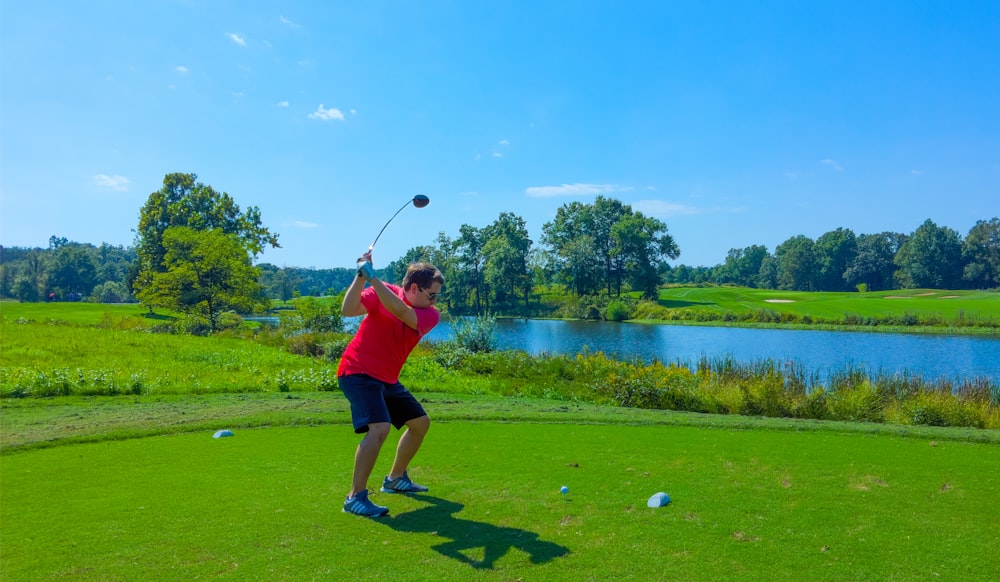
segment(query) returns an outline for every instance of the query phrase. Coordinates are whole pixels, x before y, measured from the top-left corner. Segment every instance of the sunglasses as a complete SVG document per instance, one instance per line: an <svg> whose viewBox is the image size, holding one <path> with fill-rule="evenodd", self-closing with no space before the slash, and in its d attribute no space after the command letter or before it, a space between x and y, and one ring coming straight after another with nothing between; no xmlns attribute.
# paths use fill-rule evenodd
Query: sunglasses
<svg viewBox="0 0 1000 582"><path fill-rule="evenodd" d="M431 293L426 290L427 289L421 288L420 290L425 293L429 301L433 302L438 300L440 293Z"/></svg>

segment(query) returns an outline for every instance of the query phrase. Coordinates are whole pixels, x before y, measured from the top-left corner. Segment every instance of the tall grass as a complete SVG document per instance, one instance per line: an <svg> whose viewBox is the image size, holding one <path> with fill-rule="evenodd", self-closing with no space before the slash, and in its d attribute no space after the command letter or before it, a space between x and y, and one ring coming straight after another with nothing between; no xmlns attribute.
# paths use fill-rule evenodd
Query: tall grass
<svg viewBox="0 0 1000 582"><path fill-rule="evenodd" d="M420 346L403 369L403 380L415 390L536 397L628 407L721 414L939 426L1000 428L1000 387L985 378L927 379L911 374L887 374L854 366L833 373L825 380L796 363L769 360L742 362L729 357L703 357L696 362L651 362L614 360L601 353L583 353L573 356L545 354L534 356L518 351L492 351L490 318L467 325L457 341ZM273 329L235 331L210 338L154 333L131 318L103 320L95 326L48 319L43 321L1 319L3 359L0 369L0 398L14 398L80 395L171 394L326 391L337 390L336 363L349 336L339 333Z"/></svg>

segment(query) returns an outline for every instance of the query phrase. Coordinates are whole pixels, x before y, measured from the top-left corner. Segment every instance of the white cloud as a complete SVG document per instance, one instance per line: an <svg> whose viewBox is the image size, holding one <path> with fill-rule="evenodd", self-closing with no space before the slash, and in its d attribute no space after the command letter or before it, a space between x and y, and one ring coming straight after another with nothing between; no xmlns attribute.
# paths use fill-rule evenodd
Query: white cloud
<svg viewBox="0 0 1000 582"><path fill-rule="evenodd" d="M93 177L95 184L101 188L117 191L126 191L129 180L125 177L118 175L114 175L98 174Z"/></svg>
<svg viewBox="0 0 1000 582"><path fill-rule="evenodd" d="M503 157L503 153L495 150L492 153L492 157L497 158L501 158Z"/></svg>
<svg viewBox="0 0 1000 582"><path fill-rule="evenodd" d="M526 188L525 194L532 197L578 196L605 194L615 192L624 192L631 191L632 187L609 184L578 184L563 184L559 186L542 186Z"/></svg>
<svg viewBox="0 0 1000 582"><path fill-rule="evenodd" d="M499 145L505 146L509 145L509 141L506 139L502 139L499 142L498 141Z"/></svg>
<svg viewBox="0 0 1000 582"><path fill-rule="evenodd" d="M280 22L283 24L292 28L299 28L299 25L291 20L284 17L285 16L280 16Z"/></svg>
<svg viewBox="0 0 1000 582"><path fill-rule="evenodd" d="M353 115L355 115L357 114L357 110L353 108L348 111Z"/></svg>
<svg viewBox="0 0 1000 582"><path fill-rule="evenodd" d="M233 42L241 46L246 46L246 42L244 38L240 35L235 33L230 33L229 37Z"/></svg>
<svg viewBox="0 0 1000 582"><path fill-rule="evenodd" d="M289 107L289 101L281 101L277 103L278 108L279 107L285 108Z"/></svg>
<svg viewBox="0 0 1000 582"><path fill-rule="evenodd" d="M831 167L837 171L843 171L843 168L838 161L831 159L824 159L819 161L820 163Z"/></svg>
<svg viewBox="0 0 1000 582"><path fill-rule="evenodd" d="M308 118L323 120L323 121L336 120L344 120L344 115L339 109L335 108L327 109L324 104L320 104L316 112L309 114Z"/></svg>
<svg viewBox="0 0 1000 582"><path fill-rule="evenodd" d="M186 73L190 70L188 68L182 65L176 67L176 70L181 73Z"/></svg>
<svg viewBox="0 0 1000 582"><path fill-rule="evenodd" d="M310 222L302 221L294 221L293 226L300 228L318 228L320 224Z"/></svg>
<svg viewBox="0 0 1000 582"><path fill-rule="evenodd" d="M643 200L630 204L633 210L640 212L648 216L665 218L678 216L682 216L717 213L741 213L747 210L742 207L725 207L703 208L674 203L663 200L655 199Z"/></svg>

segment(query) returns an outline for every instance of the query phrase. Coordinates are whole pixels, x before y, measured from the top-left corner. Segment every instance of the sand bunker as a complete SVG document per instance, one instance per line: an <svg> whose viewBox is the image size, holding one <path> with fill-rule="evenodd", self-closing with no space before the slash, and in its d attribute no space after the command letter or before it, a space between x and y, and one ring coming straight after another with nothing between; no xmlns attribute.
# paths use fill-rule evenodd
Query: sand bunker
<svg viewBox="0 0 1000 582"><path fill-rule="evenodd" d="M932 296L936 294L936 292L924 292L926 293L922 293L913 295L915 297L919 297Z"/></svg>
<svg viewBox="0 0 1000 582"><path fill-rule="evenodd" d="M766 299L763 301L770 303L790 303L794 302L794 300L782 299Z"/></svg>
<svg viewBox="0 0 1000 582"><path fill-rule="evenodd" d="M954 295L949 295L947 296L943 296L940 298L945 299L957 298L960 296Z"/></svg>

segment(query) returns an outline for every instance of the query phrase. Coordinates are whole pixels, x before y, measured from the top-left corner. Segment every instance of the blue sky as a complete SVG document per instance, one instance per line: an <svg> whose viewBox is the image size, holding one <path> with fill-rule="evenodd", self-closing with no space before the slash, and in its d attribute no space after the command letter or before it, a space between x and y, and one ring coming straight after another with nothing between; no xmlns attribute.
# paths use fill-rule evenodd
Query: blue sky
<svg viewBox="0 0 1000 582"><path fill-rule="evenodd" d="M56 1L3 0L0 8L0 245L46 247L51 235L81 242L132 245L140 207L169 172L192 172L242 206L259 206L265 225L280 235L281 249L268 249L257 260L286 267L351 267L392 213L418 192L432 198L426 209L407 208L386 230L375 249L376 267L396 259L413 246L433 243L440 231L457 238L461 224L484 228L505 211L523 217L535 242L560 206L605 194L664 221L682 252L678 263L709 266L723 262L728 250L761 243L770 249L796 234L814 238L841 226L859 233L911 232L927 218L965 235L976 221L1000 214L1000 2L813 2L602 2L594 1L470 2L259 2L242 0Z"/></svg>

